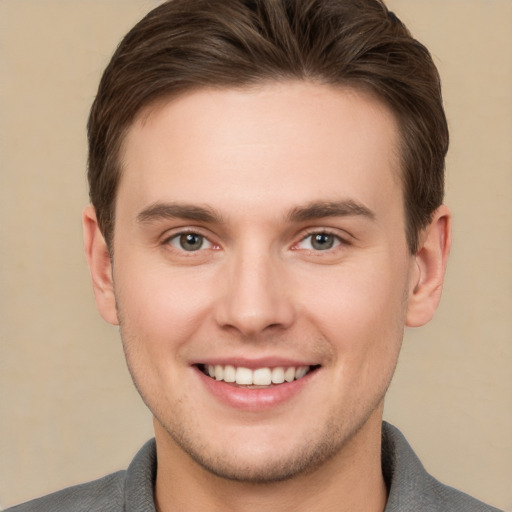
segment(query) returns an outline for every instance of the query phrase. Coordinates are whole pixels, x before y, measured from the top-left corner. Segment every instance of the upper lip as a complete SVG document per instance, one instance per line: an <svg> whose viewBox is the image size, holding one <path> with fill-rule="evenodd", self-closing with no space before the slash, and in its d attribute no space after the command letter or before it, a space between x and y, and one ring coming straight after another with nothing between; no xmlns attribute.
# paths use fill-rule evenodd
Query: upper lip
<svg viewBox="0 0 512 512"><path fill-rule="evenodd" d="M255 358L251 359L246 357L210 357L203 359L192 362L192 365L209 365L213 366L218 365L224 366L229 365L236 367L242 367L254 370L260 368L290 367L311 366L318 366L319 363L302 359L298 359L281 357L269 357Z"/></svg>

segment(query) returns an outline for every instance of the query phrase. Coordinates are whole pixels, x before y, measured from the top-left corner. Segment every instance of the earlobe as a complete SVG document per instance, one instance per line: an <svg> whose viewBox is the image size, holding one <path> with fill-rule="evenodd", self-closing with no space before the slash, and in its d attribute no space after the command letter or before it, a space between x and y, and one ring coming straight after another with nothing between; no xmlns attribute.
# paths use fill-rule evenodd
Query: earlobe
<svg viewBox="0 0 512 512"><path fill-rule="evenodd" d="M103 318L108 322L114 325L119 325L116 306L112 273L112 267L110 255L107 245L99 227L94 207L91 204L84 209L82 217L83 225L84 247L91 275L96 303L98 310Z"/></svg>
<svg viewBox="0 0 512 512"><path fill-rule="evenodd" d="M432 318L440 301L446 266L451 244L451 215L449 209L443 205L436 210L430 224L420 233L420 247L415 256L415 266L411 276L411 287L408 300L408 306L406 324L410 327L417 327L428 323Z"/></svg>

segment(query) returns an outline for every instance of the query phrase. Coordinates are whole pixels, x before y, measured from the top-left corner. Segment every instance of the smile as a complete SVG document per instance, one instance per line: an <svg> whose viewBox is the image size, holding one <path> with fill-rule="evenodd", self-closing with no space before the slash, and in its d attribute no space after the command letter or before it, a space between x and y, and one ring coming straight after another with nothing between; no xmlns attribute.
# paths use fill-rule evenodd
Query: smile
<svg viewBox="0 0 512 512"><path fill-rule="evenodd" d="M200 365L199 367L204 374L216 380L243 386L269 386L292 382L303 378L309 373L319 367L318 366L276 367L266 367L254 369L255 370L244 367L236 367L232 365Z"/></svg>

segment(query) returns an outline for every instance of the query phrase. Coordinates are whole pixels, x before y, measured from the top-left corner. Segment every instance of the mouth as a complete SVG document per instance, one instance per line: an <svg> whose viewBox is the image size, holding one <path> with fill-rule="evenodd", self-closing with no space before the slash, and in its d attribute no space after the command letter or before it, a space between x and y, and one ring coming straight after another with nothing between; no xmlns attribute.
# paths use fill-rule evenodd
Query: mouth
<svg viewBox="0 0 512 512"><path fill-rule="evenodd" d="M265 367L253 369L240 366L199 364L197 366L202 373L213 380L222 381L237 387L244 387L250 389L258 389L272 387L296 381L319 369L321 365L303 366L289 366Z"/></svg>

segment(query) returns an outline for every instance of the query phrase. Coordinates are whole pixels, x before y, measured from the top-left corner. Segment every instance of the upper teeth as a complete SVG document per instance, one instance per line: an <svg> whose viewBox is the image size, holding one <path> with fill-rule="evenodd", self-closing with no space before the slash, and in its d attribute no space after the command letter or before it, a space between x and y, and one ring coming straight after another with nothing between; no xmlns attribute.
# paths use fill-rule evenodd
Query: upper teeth
<svg viewBox="0 0 512 512"><path fill-rule="evenodd" d="M206 369L209 376L219 381L222 380L229 383L236 383L240 385L256 385L263 386L273 384L280 384L284 382L291 382L297 379L304 377L310 368L309 366L291 367L278 367L270 368L266 367L253 370L243 367L237 367L230 365L207 365Z"/></svg>

